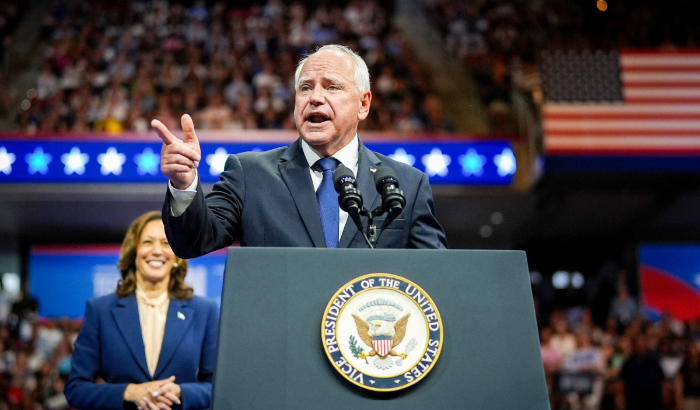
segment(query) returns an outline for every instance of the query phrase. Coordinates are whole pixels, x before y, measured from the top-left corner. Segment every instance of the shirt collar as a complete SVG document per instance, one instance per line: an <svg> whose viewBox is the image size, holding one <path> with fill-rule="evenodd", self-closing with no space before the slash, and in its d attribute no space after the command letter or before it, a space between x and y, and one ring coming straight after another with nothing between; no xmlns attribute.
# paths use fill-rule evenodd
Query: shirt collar
<svg viewBox="0 0 700 410"><path fill-rule="evenodd" d="M141 288L137 286L136 289L136 295L137 299L148 305L156 307L161 307L168 299L169 301L169 296L167 291L163 293L159 296L155 298L148 298L145 293Z"/></svg>
<svg viewBox="0 0 700 410"><path fill-rule="evenodd" d="M359 139L357 135L343 148L331 156L339 161L344 165L351 170L355 170L357 167L359 155ZM303 152L308 163L309 167L313 167L316 162L323 157L317 152L307 143L302 139L301 143Z"/></svg>

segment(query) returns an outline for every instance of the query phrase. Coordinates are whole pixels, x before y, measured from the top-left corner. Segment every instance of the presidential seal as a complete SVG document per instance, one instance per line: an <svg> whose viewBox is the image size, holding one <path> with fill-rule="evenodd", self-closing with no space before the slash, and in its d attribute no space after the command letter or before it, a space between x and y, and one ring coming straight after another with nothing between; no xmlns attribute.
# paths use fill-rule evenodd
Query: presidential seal
<svg viewBox="0 0 700 410"><path fill-rule="evenodd" d="M365 389L376 391L394 391L408 387L420 381L434 366L441 352L443 336L442 322L438 310L433 301L418 285L400 276L384 273L375 273L359 277L351 281L338 290L328 303L323 318L321 329L323 347L334 368L347 380Z"/></svg>

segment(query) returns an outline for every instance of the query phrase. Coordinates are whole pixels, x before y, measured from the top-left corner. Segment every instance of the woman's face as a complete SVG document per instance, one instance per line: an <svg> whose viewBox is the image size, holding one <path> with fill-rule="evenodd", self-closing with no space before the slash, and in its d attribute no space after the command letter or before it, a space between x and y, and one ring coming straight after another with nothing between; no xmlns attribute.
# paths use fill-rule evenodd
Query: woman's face
<svg viewBox="0 0 700 410"><path fill-rule="evenodd" d="M140 280L152 282L158 282L164 279L169 280L171 270L176 260L176 256L171 249L165 234L163 222L159 220L155 220L147 223L142 231L137 248L136 260L135 262L137 275Z"/></svg>

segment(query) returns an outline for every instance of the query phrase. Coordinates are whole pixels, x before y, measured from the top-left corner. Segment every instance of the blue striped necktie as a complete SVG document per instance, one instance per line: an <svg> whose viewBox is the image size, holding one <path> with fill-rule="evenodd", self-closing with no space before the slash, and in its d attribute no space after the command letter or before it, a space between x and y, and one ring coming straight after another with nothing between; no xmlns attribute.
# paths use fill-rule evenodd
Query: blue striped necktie
<svg viewBox="0 0 700 410"><path fill-rule="evenodd" d="M338 195L333 185L333 173L338 164L337 160L331 157L327 157L319 160L315 163L323 170L323 178L316 192L318 207L326 245L327 248L338 248L339 224L339 214Z"/></svg>

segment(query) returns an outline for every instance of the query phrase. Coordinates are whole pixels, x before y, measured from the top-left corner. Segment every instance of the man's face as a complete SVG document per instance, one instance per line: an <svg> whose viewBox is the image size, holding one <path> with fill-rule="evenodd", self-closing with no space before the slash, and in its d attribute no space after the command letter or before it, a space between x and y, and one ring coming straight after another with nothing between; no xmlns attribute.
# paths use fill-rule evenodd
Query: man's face
<svg viewBox="0 0 700 410"><path fill-rule="evenodd" d="M354 64L350 56L330 51L324 51L309 58L301 69L298 89L296 93L294 115L296 125L302 138L317 151L323 155L330 156L348 144L356 134L358 123L367 117L371 100L371 92L360 92L355 84L354 73Z"/></svg>

